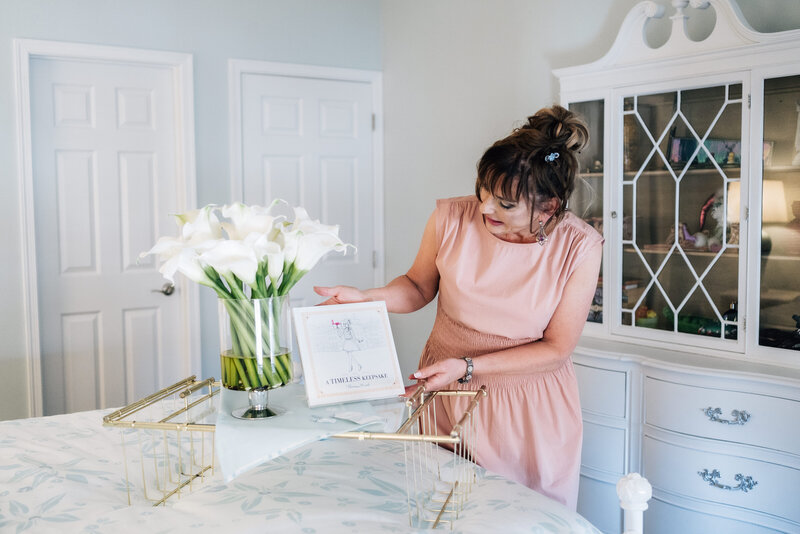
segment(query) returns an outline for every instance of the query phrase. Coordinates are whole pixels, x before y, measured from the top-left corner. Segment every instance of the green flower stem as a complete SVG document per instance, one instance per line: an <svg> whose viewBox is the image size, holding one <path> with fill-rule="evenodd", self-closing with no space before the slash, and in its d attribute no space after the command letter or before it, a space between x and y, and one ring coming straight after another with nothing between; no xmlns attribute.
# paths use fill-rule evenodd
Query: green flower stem
<svg viewBox="0 0 800 534"><path fill-rule="evenodd" d="M232 348L233 354L238 355L242 355L242 351L241 344L239 340L239 333L235 326L233 319L231 319L231 334Z"/></svg>
<svg viewBox="0 0 800 534"><path fill-rule="evenodd" d="M225 383L229 388L233 388L238 387L239 375L234 362L232 358L228 358L224 358L225 364L227 371L227 379Z"/></svg>
<svg viewBox="0 0 800 534"><path fill-rule="evenodd" d="M291 379L291 369L284 360L283 355L275 354L280 348L276 332L270 337L269 322L270 316L274 324L279 323L280 309L280 302L276 299L268 306L261 310L259 319L262 323L261 334L262 340L266 345L266 349L274 354L269 365L264 365L259 369L256 363L255 328L254 322L255 312L254 308L243 304L244 300L232 299L224 299L223 302L230 317L233 352L237 355L242 357L243 362L239 362L239 358L231 358L237 362L238 373L240 377L246 376L249 380L250 386L255 387L264 386L273 387L289 383Z"/></svg>
<svg viewBox="0 0 800 534"><path fill-rule="evenodd" d="M270 370L270 366L264 365L262 368L262 372L270 387L276 387L282 383L286 383L280 378L275 376Z"/></svg>
<svg viewBox="0 0 800 534"><path fill-rule="evenodd" d="M279 363L280 357L273 357L274 367L274 372L273 376L276 381L283 383L288 383L284 372Z"/></svg>
<svg viewBox="0 0 800 534"><path fill-rule="evenodd" d="M235 387L238 383L238 373L236 369L235 365L231 358L225 358L225 363L227 371L227 379L226 383L231 387Z"/></svg>
<svg viewBox="0 0 800 534"><path fill-rule="evenodd" d="M244 293L241 286L242 283L231 272L222 276L227 283L230 290L230 293L234 298L244 300L248 300L248 297Z"/></svg>
<svg viewBox="0 0 800 534"><path fill-rule="evenodd" d="M254 293L252 298L265 298L269 296L268 291L267 280L268 280L266 276L267 272L267 262L263 262L259 264L256 279L256 287L250 289ZM257 289L258 294L256 297L254 289Z"/></svg>
<svg viewBox="0 0 800 534"><path fill-rule="evenodd" d="M251 386L246 375L242 362L237 358L231 358L238 372L239 378L241 378L243 385L245 389L251 389Z"/></svg>
<svg viewBox="0 0 800 534"><path fill-rule="evenodd" d="M255 337L255 312L254 307L241 305L233 305L228 306L229 312L232 316L236 312L237 322L236 327L240 337L240 343L242 338L246 339L248 352L242 356L255 356L256 352ZM273 324L277 325L280 314L280 301L274 300L271 305L276 307L268 310L262 307L260 320L261 322L261 339L266 345L265 349L271 353L280 350L277 336L277 332L273 331L271 338L269 326L270 320L267 314L271 314Z"/></svg>
<svg viewBox="0 0 800 534"><path fill-rule="evenodd" d="M275 362L276 370L284 383L289 383L291 380L291 369L289 366L291 355L280 355L275 358ZM289 359L289 362L285 361Z"/></svg>
<svg viewBox="0 0 800 534"><path fill-rule="evenodd" d="M242 308L236 304L237 300L223 299L223 302L229 314L231 325L232 348L237 355L245 357L253 357L255 354L255 348L253 344L253 340L252 331L248 331L248 323L246 318L241 317L239 308Z"/></svg>
<svg viewBox="0 0 800 534"><path fill-rule="evenodd" d="M268 382L262 377L257 367L257 364L254 358L244 358L244 362L246 370L252 386L255 387L268 386Z"/></svg>
<svg viewBox="0 0 800 534"><path fill-rule="evenodd" d="M283 295L287 294L289 290L296 282L292 283L291 280L294 276L296 269L292 263L287 270L285 270L282 277L281 284L278 290L278 295Z"/></svg>
<svg viewBox="0 0 800 534"><path fill-rule="evenodd" d="M246 296L244 284L234 275L230 273L220 276L213 268L207 267L204 270L208 278L206 285L212 288L223 302L229 316L230 324L232 358L224 357L227 367L223 370L228 378L225 383L234 388L239 387L239 380L245 389L263 386L274 387L291 382L292 372L290 356L275 353L281 352L277 332L269 328L270 323L278 326L281 308L279 300L275 299L261 309L257 317L251 299L261 299L269 296L284 295L306 273L295 270L293 265L288 266L280 280L280 286L276 285L277 280L267 281L267 262L259 266L255 283L250 286L250 299ZM256 319L261 322L260 335L264 345L262 352L271 355L270 363L259 366L256 361L257 352Z"/></svg>
<svg viewBox="0 0 800 534"><path fill-rule="evenodd" d="M267 336L271 334L271 338L267 340L268 345L270 348L270 354L280 351L281 347L279 345L278 333L281 302L279 299L273 299L268 302L268 310L262 310L262 324L266 324L267 327L266 332ZM268 314L268 317L263 317L264 314ZM262 333L264 333L264 329L262 327ZM263 322L265 318L267 322ZM273 328L269 328L271 324Z"/></svg>

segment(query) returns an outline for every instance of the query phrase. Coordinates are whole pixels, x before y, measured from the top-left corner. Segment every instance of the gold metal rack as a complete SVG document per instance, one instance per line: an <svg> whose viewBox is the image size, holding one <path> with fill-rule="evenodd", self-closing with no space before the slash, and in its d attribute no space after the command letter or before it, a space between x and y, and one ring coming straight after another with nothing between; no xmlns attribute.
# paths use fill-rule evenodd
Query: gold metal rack
<svg viewBox="0 0 800 534"><path fill-rule="evenodd" d="M132 498L132 472L141 472L142 493L145 500L154 506L163 505L172 497L192 490L195 483L201 483L214 473L215 463L213 431L219 396L219 383L212 378L201 381L192 376L107 415L103 420L104 426L123 428L122 444L129 504L133 504L137 494ZM478 479L479 468L474 462L473 448L476 435L476 407L488 395L484 386L478 390L439 391L427 393L421 385L406 402L407 417L395 433L357 431L335 434L335 438L363 440L390 440L403 442L406 471L406 493L410 526L417 528L435 528L446 524L452 529ZM464 406L463 412L449 434L438 433L437 414L443 415L440 401L446 397L459 397L465 400L455 404ZM138 443L138 455L128 455L127 446L133 442Z"/></svg>
<svg viewBox="0 0 800 534"><path fill-rule="evenodd" d="M133 504L138 494L131 492L133 470L140 471L143 498L154 506L164 505L169 498L175 495L179 498L184 490L192 491L194 483L201 483L214 472L215 461L213 431L220 383L211 378L199 382L194 375L103 417L103 426L123 428L122 437L128 504ZM138 455L129 456L127 446L132 442L138 443Z"/></svg>
<svg viewBox="0 0 800 534"><path fill-rule="evenodd" d="M452 529L478 479L478 468L474 461L473 449L476 430L475 420L477 406L487 395L485 385L478 390L448 390L426 393L421 385L407 401L408 417L395 433L385 433L358 431L338 434L333 437L366 440L394 440L403 442L406 471L406 490L410 526L417 528L436 528L441 524L446 524ZM448 434L439 434L437 426L437 409L442 410L439 401L444 397L464 397L468 402L457 423ZM443 448L449 450L449 454L445 454Z"/></svg>

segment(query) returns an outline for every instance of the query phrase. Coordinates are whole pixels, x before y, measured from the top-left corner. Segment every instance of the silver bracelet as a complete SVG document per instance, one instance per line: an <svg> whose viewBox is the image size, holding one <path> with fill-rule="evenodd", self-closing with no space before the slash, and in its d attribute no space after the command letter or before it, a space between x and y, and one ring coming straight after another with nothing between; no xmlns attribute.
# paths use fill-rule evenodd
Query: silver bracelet
<svg viewBox="0 0 800 534"><path fill-rule="evenodd" d="M472 381L472 375L474 367L472 359L469 357L462 357L466 364L466 371L463 377L458 379L458 382L463 384Z"/></svg>

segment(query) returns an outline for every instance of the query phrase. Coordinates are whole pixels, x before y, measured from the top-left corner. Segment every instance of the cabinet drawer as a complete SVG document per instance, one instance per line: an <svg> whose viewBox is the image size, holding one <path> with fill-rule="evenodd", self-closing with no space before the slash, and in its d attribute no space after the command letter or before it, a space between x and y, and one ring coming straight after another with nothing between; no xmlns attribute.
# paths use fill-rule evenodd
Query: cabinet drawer
<svg viewBox="0 0 800 534"><path fill-rule="evenodd" d="M583 428L582 465L594 469L623 476L624 472L625 446L626 440L625 429L603 425L588 421L584 421Z"/></svg>
<svg viewBox="0 0 800 534"><path fill-rule="evenodd" d="M585 518L605 534L619 534L622 530L622 512L614 483L605 482L581 475L580 479L577 510L579 514Z"/></svg>
<svg viewBox="0 0 800 534"><path fill-rule="evenodd" d="M649 503L649 507L644 514L644 532L648 534L707 534L711 533L740 534L782 534L781 531L775 530L749 523L742 522L718 516L685 509L662 501L654 497Z"/></svg>
<svg viewBox="0 0 800 534"><path fill-rule="evenodd" d="M800 528L800 507L796 506L796 490L800 485L800 470L754 459L711 452L665 442L646 435L643 441L643 459L644 475L655 488L690 498L737 507L741 509L766 513L794 522ZM736 481L736 474L752 478L756 485L748 486L747 481ZM719 475L706 481L700 473L706 471L710 472L717 470ZM714 486L711 482L732 487L727 489ZM734 489L738 486L750 488L746 491Z"/></svg>
<svg viewBox="0 0 800 534"><path fill-rule="evenodd" d="M575 372L577 378L582 409L588 412L622 418L626 417L626 373L622 371L616 371L588 366L580 364L574 364Z"/></svg>
<svg viewBox="0 0 800 534"><path fill-rule="evenodd" d="M715 439L763 447L800 454L800 425L794 423L800 419L800 402L782 398L726 390L703 388L670 382L648 377L645 382L645 423L676 432ZM737 420L742 424L732 424L738 419L731 413L735 410L748 413L746 423L742 417ZM706 414L708 408L721 410L717 413Z"/></svg>

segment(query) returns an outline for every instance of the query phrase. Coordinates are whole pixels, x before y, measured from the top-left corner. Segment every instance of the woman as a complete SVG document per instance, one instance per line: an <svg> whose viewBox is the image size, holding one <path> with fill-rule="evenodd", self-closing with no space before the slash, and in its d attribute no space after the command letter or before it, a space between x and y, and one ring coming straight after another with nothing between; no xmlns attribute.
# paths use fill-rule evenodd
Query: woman
<svg viewBox="0 0 800 534"><path fill-rule="evenodd" d="M425 229L419 252L410 270L384 287L363 291L347 286L314 288L320 295L329 297L323 305L382 299L390 312L407 313L420 309L439 294L436 322L412 378L425 383L428 390L488 387L489 399L478 406L475 460L485 468L518 481L575 509L579 476L582 424L576 379L570 357L582 331L595 290L601 260L602 238L593 228L565 209L579 169L576 154L588 141L587 127L575 114L559 106L539 110L527 123L490 147L479 161L475 196L440 200ZM460 406L446 399L440 429L449 432Z"/></svg>

